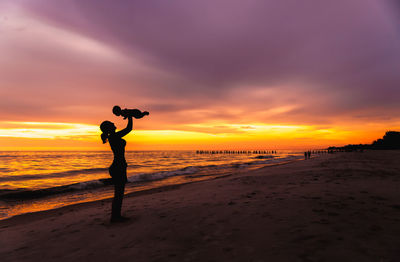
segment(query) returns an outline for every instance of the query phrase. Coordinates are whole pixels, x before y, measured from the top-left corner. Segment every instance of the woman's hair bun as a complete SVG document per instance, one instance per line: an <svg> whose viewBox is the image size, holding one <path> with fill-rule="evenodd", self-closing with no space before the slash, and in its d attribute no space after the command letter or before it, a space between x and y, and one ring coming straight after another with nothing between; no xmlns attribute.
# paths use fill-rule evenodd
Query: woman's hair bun
<svg viewBox="0 0 400 262"><path fill-rule="evenodd" d="M106 143L112 128L115 125L111 122L109 121L105 121L100 124L100 129L103 133L101 134L101 138L104 144L105 143Z"/></svg>

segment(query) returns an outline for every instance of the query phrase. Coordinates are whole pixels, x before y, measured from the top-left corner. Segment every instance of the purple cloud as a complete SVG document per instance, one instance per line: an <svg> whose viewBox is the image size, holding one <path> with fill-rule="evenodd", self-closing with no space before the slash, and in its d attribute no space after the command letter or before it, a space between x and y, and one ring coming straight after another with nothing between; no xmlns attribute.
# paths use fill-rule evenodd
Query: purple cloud
<svg viewBox="0 0 400 262"><path fill-rule="evenodd" d="M400 41L398 11L395 1L347 0L326 2L316 1L219 1L132 1L121 4L108 0L89 1L75 0L38 0L34 1L17 1L18 5L34 19L44 24L93 39L116 51L128 61L136 61L145 68L139 70L128 62L111 66L101 66L101 62L84 57L68 56L46 45L40 56L48 60L50 64L57 64L56 57L65 68L71 68L71 73L63 72L49 82L64 78L67 84L59 90L71 89L71 78L86 79L87 85L83 87L81 81L74 92L81 90L86 96L72 95L68 103L82 105L93 93L90 103L94 108L104 105L104 96L123 103L136 105L156 112L165 123L206 120L211 114L206 110L195 120L185 114L194 110L208 109L216 111L213 117L241 122L247 118L241 115L247 112L261 112L284 105L296 105L292 110L273 114L258 114L259 121L308 122L330 122L330 117L367 115L375 116L378 111L384 118L399 111L400 90ZM39 56L40 43L33 43L31 51L24 45L25 50L33 57ZM163 120L169 114L181 114L181 118ZM272 90L269 94L258 96L259 89ZM39 99L38 105L51 105ZM237 109L238 114L228 112L230 108ZM80 65L77 73L74 69L74 65Z"/></svg>

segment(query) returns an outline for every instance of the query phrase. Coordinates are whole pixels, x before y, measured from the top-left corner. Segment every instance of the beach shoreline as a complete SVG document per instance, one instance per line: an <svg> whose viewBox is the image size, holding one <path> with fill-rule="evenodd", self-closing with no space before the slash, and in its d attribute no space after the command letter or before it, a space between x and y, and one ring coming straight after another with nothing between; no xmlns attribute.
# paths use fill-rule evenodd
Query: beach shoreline
<svg viewBox="0 0 400 262"><path fill-rule="evenodd" d="M110 199L102 200L17 216L0 221L0 256L3 261L30 261L34 260L49 261L88 261L126 260L145 261L336 261L395 261L400 255L397 248L400 244L400 198L398 194L400 166L396 161L400 156L399 151L367 151L326 155L304 161L300 161L232 174L216 179L152 189L148 191L128 194L124 199L123 214L131 218L127 223L109 224Z"/></svg>
<svg viewBox="0 0 400 262"><path fill-rule="evenodd" d="M107 202L111 203L112 197L102 199L77 203L55 208L20 214L2 219L0 219L0 222L13 219L14 220L29 220L29 218L33 218L37 217L50 215L62 212L66 209L73 208L78 208L85 205L89 206L94 205L99 202ZM165 185L161 186L128 193L125 193L124 198L134 197L137 196L149 194L166 191L178 189L182 186L195 183L200 183L205 181L223 178L247 171L243 171L229 172L226 174L204 179L205 180L198 180L177 184ZM278 163L269 164L261 168L254 169L254 170L276 166L289 164L298 161L302 161L305 159L296 159ZM45 214L50 213L52 214Z"/></svg>
<svg viewBox="0 0 400 262"><path fill-rule="evenodd" d="M21 188L12 188L0 190L0 205L4 205L0 210L0 221L15 216L31 213L45 211L78 204L109 199L113 197L113 187L111 184L111 180L108 174L94 173L102 178L95 178L94 176L92 180L86 180L76 183L65 180L60 185L53 187L34 188L29 188L31 181L27 180L19 181ZM258 169L262 167L288 163L294 161L303 159L298 155L286 155L282 154L277 156L265 155L260 155L255 158L263 158L254 162L254 158L248 157L239 162L235 162L235 157L231 163L226 163L229 158L224 160L222 164L216 164L209 162L205 165L204 159L199 161L200 165L188 165L184 167L180 166L174 169L173 165L165 170L153 170L153 172L135 174L135 172L129 173L128 180L125 189L125 195L129 195L135 191L134 195L138 195L138 191L147 191L154 188L160 188L172 185L184 184L212 179L234 173L238 171ZM63 173L73 173L76 175L72 179L80 179L80 170L84 174L86 170L109 170L106 168L98 168L68 171ZM36 186L48 183L49 179L44 176L39 176L41 182L33 181ZM11 187L7 182L7 175L3 179L3 187ZM211 157L211 161L220 161L219 157ZM62 173L55 173L63 179ZM139 166L134 165L133 170ZM22 176L25 180L27 176ZM191 158L192 164L195 164Z"/></svg>

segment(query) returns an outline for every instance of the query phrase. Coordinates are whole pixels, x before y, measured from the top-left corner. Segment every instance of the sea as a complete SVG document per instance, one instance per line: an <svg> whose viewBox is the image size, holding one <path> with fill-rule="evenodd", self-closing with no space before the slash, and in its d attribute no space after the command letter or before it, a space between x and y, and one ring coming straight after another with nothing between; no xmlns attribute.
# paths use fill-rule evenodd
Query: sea
<svg viewBox="0 0 400 262"><path fill-rule="evenodd" d="M22 214L53 209L74 204L112 198L114 193L108 169L113 159L112 153L108 151L85 152L59 151L50 152L38 151L33 152L21 151L16 152L5 151L0 153L0 220ZM256 151L128 151L125 156L128 163L128 182L126 186L125 194L167 186L211 179L232 174L243 171L299 160L304 158L303 152L284 150L258 150Z"/></svg>

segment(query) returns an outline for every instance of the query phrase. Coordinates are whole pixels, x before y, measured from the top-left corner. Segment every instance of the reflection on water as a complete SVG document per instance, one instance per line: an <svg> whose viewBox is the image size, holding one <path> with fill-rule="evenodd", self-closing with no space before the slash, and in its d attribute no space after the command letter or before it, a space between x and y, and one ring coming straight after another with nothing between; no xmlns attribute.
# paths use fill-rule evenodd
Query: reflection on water
<svg viewBox="0 0 400 262"><path fill-rule="evenodd" d="M113 187L102 183L100 179L109 179L108 169L113 157L111 152L0 152L0 219L23 213L47 210L72 204L111 198L113 194ZM301 158L302 154L296 152L282 151L270 157L251 154L197 154L192 151L132 151L126 153L128 164L128 178L131 183L127 184L126 193L144 190L163 186L203 180L235 172L239 169L251 169L285 161Z"/></svg>

